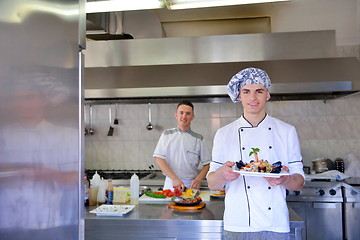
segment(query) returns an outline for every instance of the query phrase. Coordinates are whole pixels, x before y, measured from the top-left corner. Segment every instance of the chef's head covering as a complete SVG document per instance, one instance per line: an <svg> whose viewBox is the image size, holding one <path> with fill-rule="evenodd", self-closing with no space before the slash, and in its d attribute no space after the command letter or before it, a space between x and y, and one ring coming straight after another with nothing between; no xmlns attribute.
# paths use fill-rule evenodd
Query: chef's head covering
<svg viewBox="0 0 360 240"><path fill-rule="evenodd" d="M242 70L233 76L229 82L227 86L228 95L229 95L231 99L234 103L239 101L238 97L240 92L240 89L246 85L255 84L259 84L263 86L267 89L271 86L271 81L268 75L265 71L258 68L247 68Z"/></svg>
<svg viewBox="0 0 360 240"><path fill-rule="evenodd" d="M16 75L12 82L10 88L11 86L12 91L16 92L27 91L35 91L39 93L46 101L52 105L57 105L65 101L69 97L70 93L69 89L61 80L50 74L44 73L21 73Z"/></svg>

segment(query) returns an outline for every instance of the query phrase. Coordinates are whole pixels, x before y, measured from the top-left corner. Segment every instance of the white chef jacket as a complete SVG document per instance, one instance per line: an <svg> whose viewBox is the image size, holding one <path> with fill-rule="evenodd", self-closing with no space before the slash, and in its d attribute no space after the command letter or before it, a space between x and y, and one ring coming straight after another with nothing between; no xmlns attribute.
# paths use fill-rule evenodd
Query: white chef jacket
<svg viewBox="0 0 360 240"><path fill-rule="evenodd" d="M261 123L256 127L254 127L242 117L218 130L215 136L214 141L212 155L214 161L223 162L229 161L236 162L242 160L245 162L250 162L254 155L249 156L252 148L260 148L259 159L268 160L271 164L278 161L289 168L291 174L299 173L304 177L302 160L299 143L296 131L294 127L282 121L267 115ZM272 231L277 232L289 232L289 216L286 201L286 189L281 185L273 187L269 185L266 179L260 177L240 176L237 180L226 183L225 188L226 192L224 218L224 229L228 231L240 232ZM222 165L212 162L210 165L209 173L214 171Z"/></svg>
<svg viewBox="0 0 360 240"><path fill-rule="evenodd" d="M195 179L198 174L198 168L200 164L203 166L210 163L211 159L210 153L204 140L203 136L189 129L183 132L177 128L173 128L164 131L161 136L155 149L153 156L165 159L168 164L172 170L178 177L182 181L189 187L193 179ZM168 188L172 189L172 185L170 182L170 186L166 185L166 189ZM171 181L168 178L166 181L167 182Z"/></svg>

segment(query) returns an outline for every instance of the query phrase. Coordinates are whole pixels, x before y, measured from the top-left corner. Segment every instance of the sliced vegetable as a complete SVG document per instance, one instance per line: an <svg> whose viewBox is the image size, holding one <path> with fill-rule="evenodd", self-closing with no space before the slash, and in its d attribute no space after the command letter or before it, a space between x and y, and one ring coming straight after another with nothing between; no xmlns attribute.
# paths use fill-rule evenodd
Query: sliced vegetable
<svg viewBox="0 0 360 240"><path fill-rule="evenodd" d="M147 191L146 190L145 195L153 198L166 198L166 196L161 194L156 193L156 192L151 191Z"/></svg>

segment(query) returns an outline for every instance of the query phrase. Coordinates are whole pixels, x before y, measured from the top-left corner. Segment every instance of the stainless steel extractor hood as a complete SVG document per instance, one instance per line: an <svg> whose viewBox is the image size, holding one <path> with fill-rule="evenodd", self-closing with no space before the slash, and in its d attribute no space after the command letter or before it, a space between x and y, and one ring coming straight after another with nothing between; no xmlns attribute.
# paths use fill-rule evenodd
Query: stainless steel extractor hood
<svg viewBox="0 0 360 240"><path fill-rule="evenodd" d="M268 72L274 85L270 89L273 95L284 96L335 96L360 90L360 62L354 57L336 58L335 31L311 31L303 32L250 34L211 36L177 38L160 38L88 42L85 54L86 58L85 67L86 74L85 87L85 98L90 99L135 98L158 97L202 97L225 96L227 92L225 86L231 77L241 69L249 66L262 68Z"/></svg>

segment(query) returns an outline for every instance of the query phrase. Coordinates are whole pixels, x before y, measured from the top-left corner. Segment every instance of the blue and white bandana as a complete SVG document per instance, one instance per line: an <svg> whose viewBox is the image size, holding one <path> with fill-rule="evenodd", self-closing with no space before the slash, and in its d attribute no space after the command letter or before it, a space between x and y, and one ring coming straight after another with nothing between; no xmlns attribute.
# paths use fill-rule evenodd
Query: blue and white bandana
<svg viewBox="0 0 360 240"><path fill-rule="evenodd" d="M240 91L241 88L246 85L253 84L259 84L263 86L267 89L271 86L271 81L267 73L263 70L256 68L247 68L242 70L233 76L229 82L227 86L228 95L229 95L231 99L234 103L239 102L240 102L238 98Z"/></svg>

